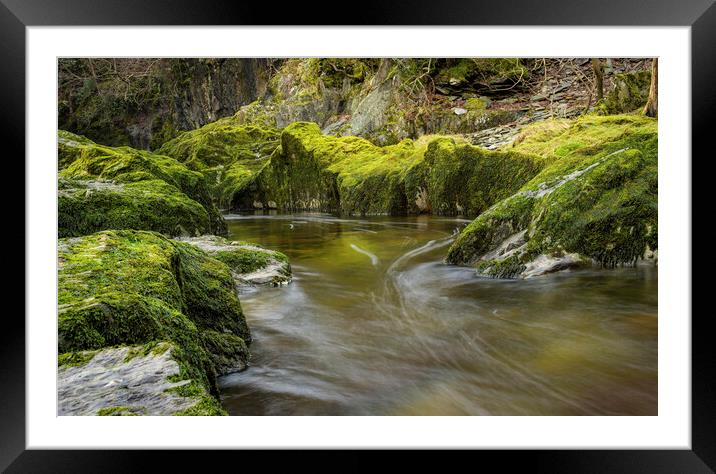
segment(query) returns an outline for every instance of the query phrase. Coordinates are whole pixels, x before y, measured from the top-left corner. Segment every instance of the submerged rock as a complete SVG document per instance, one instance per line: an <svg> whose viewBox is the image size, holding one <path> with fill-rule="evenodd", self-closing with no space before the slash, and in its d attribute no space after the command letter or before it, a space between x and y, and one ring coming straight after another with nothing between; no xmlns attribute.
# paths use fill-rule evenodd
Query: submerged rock
<svg viewBox="0 0 716 474"><path fill-rule="evenodd" d="M181 389L186 393L209 393L217 397L216 376L245 368L249 355L247 347L251 337L237 296L232 272L228 266L193 245L169 239L155 232L126 231L105 231L81 237L58 239L58 349L61 361L75 360L77 351L97 350L120 345L152 344L161 341L171 342L175 347L171 356L179 365L181 378L192 381Z"/></svg>
<svg viewBox="0 0 716 474"><path fill-rule="evenodd" d="M448 252L447 261L454 264L474 264L480 273L498 277L533 276L574 266L586 260L607 267L632 265L649 256L657 249L657 208L657 120L635 115L601 117L592 115L572 121L565 120L539 124L526 130L513 148L541 155L548 165L516 193L492 206L465 228Z"/></svg>
<svg viewBox="0 0 716 474"><path fill-rule="evenodd" d="M283 253L263 248L254 244L232 241L217 236L205 235L200 237L188 238L180 238L180 240L198 247L213 257L227 264L231 270L235 281L239 285L258 285L279 286L290 283L292 278L291 268L287 257Z"/></svg>

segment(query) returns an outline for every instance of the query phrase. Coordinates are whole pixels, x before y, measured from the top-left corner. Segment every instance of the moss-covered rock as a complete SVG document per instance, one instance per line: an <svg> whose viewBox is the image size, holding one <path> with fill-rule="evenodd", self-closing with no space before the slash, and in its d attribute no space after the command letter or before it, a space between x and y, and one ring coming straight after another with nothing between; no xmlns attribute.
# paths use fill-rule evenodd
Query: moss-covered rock
<svg viewBox="0 0 716 474"><path fill-rule="evenodd" d="M215 200L223 207L230 207L235 193L243 189L268 162L269 158L279 143L280 130L272 127L255 125L245 125L241 116L222 119L195 130L183 133L163 145L156 153L170 156L185 164L189 168L203 174L206 178L207 184Z"/></svg>
<svg viewBox="0 0 716 474"><path fill-rule="evenodd" d="M260 285L279 286L289 283L292 277L291 269L288 258L283 253L263 248L254 244L228 240L221 237L206 235L201 237L187 238L181 238L182 241L196 246L218 260L228 265L234 278L238 285Z"/></svg>
<svg viewBox="0 0 716 474"><path fill-rule="evenodd" d="M60 178L58 185L58 232L60 237L70 237L84 235L107 229L122 229L151 230L171 236L188 235L199 235L211 232L210 219L204 207L184 194L175 187L161 180L147 180L125 183L110 181L71 180Z"/></svg>
<svg viewBox="0 0 716 474"><path fill-rule="evenodd" d="M281 136L281 148L274 153L269 164L257 176L255 181L234 201L244 207L275 208L292 211L303 210L338 212L363 215L432 212L439 214L461 214L474 215L513 192L539 171L542 160L517 152L494 152L473 146L454 138L426 136L416 141L406 139L397 144L380 147L360 137L337 137L322 135L316 123L298 122L286 127Z"/></svg>
<svg viewBox="0 0 716 474"><path fill-rule="evenodd" d="M612 89L601 102L597 105L596 110L607 114L618 114L632 112L642 109L646 103L648 98L651 80L651 71L646 70L633 72L616 74L613 80L613 85Z"/></svg>
<svg viewBox="0 0 716 474"><path fill-rule="evenodd" d="M582 117L572 122L540 124L525 132L523 139L514 145L514 150L527 150L541 155L548 165L516 193L494 205L466 227L449 250L447 262L457 264L475 264L481 272L494 276L509 277L523 273L530 263L542 255L555 259L573 252L608 267L624 264L632 264L657 249L657 120L635 115L611 116L603 117L592 115Z"/></svg>
<svg viewBox="0 0 716 474"><path fill-rule="evenodd" d="M179 372L171 381L188 380L192 382L175 388L182 397L200 395L206 391L217 396L216 375L245 367L248 355L246 344L250 342L250 334L243 315L229 267L192 245L168 239L158 233L142 231L104 231L82 237L60 239L58 250L59 271L58 276L59 333L58 350L60 354L118 346L153 344L159 341L168 341L175 346L171 356L179 365ZM59 356L66 362L77 361L77 357Z"/></svg>
<svg viewBox="0 0 716 474"><path fill-rule="evenodd" d="M316 123L298 122L288 126L281 135L281 148L273 154L270 165L262 170L251 187L247 187L236 202L243 207L275 207L287 210L313 210L371 214L405 212L405 195L401 187L402 178L413 163L422 158L423 147L417 146L409 140L393 146L377 147L367 140L357 137L341 137L323 136Z"/></svg>
<svg viewBox="0 0 716 474"><path fill-rule="evenodd" d="M479 106L481 91L490 94L508 94L518 91L529 74L529 68L524 66L525 60L484 58L480 59L391 58L375 59L353 58L307 58L285 60L276 70L271 79L267 96L242 108L235 116L249 123L285 127L295 122L316 122L326 135L341 136L359 136L379 145L393 145L406 138L416 139L424 134L445 134L470 133L515 120L520 114L514 111L502 110ZM458 84L447 71L465 69Z"/></svg>
<svg viewBox="0 0 716 474"><path fill-rule="evenodd" d="M443 215L454 215L458 214L476 216L495 203L509 196L539 172L543 165L543 160L535 156L514 151L489 151L452 138L437 138L430 141L423 159L409 172L406 188L408 195L414 197L414 206L411 210L427 211Z"/></svg>
<svg viewBox="0 0 716 474"><path fill-rule="evenodd" d="M174 187L203 206L208 216L211 231L220 234L226 234L226 223L214 205L202 174L188 169L185 165L170 157L128 147L110 147L98 144L87 139L61 130L58 135L58 150L60 171L59 177L76 180L111 181L119 183L133 183L150 180L160 180Z"/></svg>
<svg viewBox="0 0 716 474"><path fill-rule="evenodd" d="M456 58L442 60L436 63L438 67L434 75L434 79L438 89L446 93L463 93L467 91L488 95L501 95L518 88L524 88L530 73L529 68L525 65L528 60L517 58Z"/></svg>

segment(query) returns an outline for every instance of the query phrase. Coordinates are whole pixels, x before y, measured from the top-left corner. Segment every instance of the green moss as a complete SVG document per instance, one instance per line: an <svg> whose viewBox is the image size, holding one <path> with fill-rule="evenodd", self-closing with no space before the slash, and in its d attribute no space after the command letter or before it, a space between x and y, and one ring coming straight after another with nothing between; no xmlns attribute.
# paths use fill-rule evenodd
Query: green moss
<svg viewBox="0 0 716 474"><path fill-rule="evenodd" d="M469 111L473 111L478 112L486 110L489 103L489 99L482 97L478 98L469 98L465 101L464 108Z"/></svg>
<svg viewBox="0 0 716 474"><path fill-rule="evenodd" d="M157 356L163 354L173 346L168 342L150 341L142 345L130 347L125 358L125 362L128 362L137 357L145 357L149 355Z"/></svg>
<svg viewBox="0 0 716 474"><path fill-rule="evenodd" d="M317 63L316 77L320 79L326 87L341 88L346 80L350 83L360 83L373 74L379 65L380 59L358 58L311 58L306 61L313 61Z"/></svg>
<svg viewBox="0 0 716 474"><path fill-rule="evenodd" d="M191 169L200 171L219 165L227 165L238 161L255 160L269 156L278 145L280 132L275 128L244 124L242 119L235 117L229 117L213 122L198 129L182 133L159 148L158 153L170 156L180 161Z"/></svg>
<svg viewBox="0 0 716 474"><path fill-rule="evenodd" d="M201 333L202 344L211 355L215 367L218 373L222 374L244 369L250 356L249 350L243 339L231 333L222 333L211 330L206 330Z"/></svg>
<svg viewBox="0 0 716 474"><path fill-rule="evenodd" d="M187 313L200 329L211 329L222 332L234 333L249 343L251 339L248 327L243 316L240 304L235 292L235 286L229 267L218 260L210 257L203 251L189 244L180 242L174 242L179 255L181 264L178 268L178 280L182 286L183 297Z"/></svg>
<svg viewBox="0 0 716 474"><path fill-rule="evenodd" d="M604 99L603 106L599 109L609 114L615 114L631 112L642 109L647 102L651 80L651 71L645 70L634 72L617 74L614 79L614 84L613 88Z"/></svg>
<svg viewBox="0 0 716 474"><path fill-rule="evenodd" d="M631 264L644 255L647 249L657 250L657 189L658 185L657 162L657 120L634 115L605 117L585 116L571 123L563 123L558 127L535 128L514 148L540 151L549 165L521 188L519 192L495 205L467 226L450 249L446 260L452 263L480 262L481 257L494 249L510 235L526 229L528 242L518 261L505 262L505 265L525 263L540 254L555 252L579 253L605 266ZM478 265L494 266L494 262L483 262ZM565 145L581 143L578 147Z"/></svg>
<svg viewBox="0 0 716 474"><path fill-rule="evenodd" d="M231 271L233 276L239 284L270 283L274 285L280 285L291 281L291 267L287 256L282 253L276 251L265 249L257 245L244 242L229 241L224 238L216 236L203 236L196 238L181 238L180 240L197 247L214 258L226 264ZM255 280L247 275L265 269L267 272L257 276Z"/></svg>
<svg viewBox="0 0 716 474"><path fill-rule="evenodd" d="M420 163L421 171L416 170L423 178L423 187L427 192L428 207L433 213L452 215L456 214L477 215L495 203L509 196L540 171L544 161L537 157L511 151L503 152L490 151L448 138L439 138L431 141L426 151L424 160ZM409 188L415 187L411 181ZM414 197L420 190L415 190Z"/></svg>
<svg viewBox="0 0 716 474"><path fill-rule="evenodd" d="M61 178L59 182L58 205L58 229L60 237L79 236L106 229L128 229L157 231L170 236L183 235L199 235L211 232L210 218L203 206L190 198L173 186L163 181L154 179L127 183L125 184L101 181L68 180Z"/></svg>
<svg viewBox="0 0 716 474"><path fill-rule="evenodd" d="M501 260L497 259L486 261L481 261L476 265L476 269L479 274L487 275L496 278L513 278L524 270L526 266L522 262L520 257L516 256L511 256Z"/></svg>
<svg viewBox="0 0 716 474"><path fill-rule="evenodd" d="M518 193L506 199L499 202L478 217L464 229L450 248L446 259L448 263L459 264L466 264L475 262L479 257L493 249L510 236L526 228L529 224L534 204L534 200Z"/></svg>
<svg viewBox="0 0 716 474"><path fill-rule="evenodd" d="M98 416L136 416L141 413L141 410L135 407L123 406L116 406L112 407L107 407L99 409L96 414Z"/></svg>
<svg viewBox="0 0 716 474"><path fill-rule="evenodd" d="M257 252L249 249L238 249L230 251L220 251L215 253L214 257L225 263L231 268L238 273L250 273L262 268L269 264L272 259L270 255L261 252Z"/></svg>
<svg viewBox="0 0 716 474"><path fill-rule="evenodd" d="M92 146L93 142L85 137L62 130L58 130L58 170L64 169L82 155L81 150L88 154L91 154L93 150Z"/></svg>
<svg viewBox="0 0 716 474"><path fill-rule="evenodd" d="M280 131L274 128L254 124L246 125L243 117L238 115L216 121L196 130L183 133L163 145L157 152L171 156L185 164L191 169L201 172L205 177L215 200L222 206L230 206L235 193L243 189L262 168L268 163L268 159L278 145Z"/></svg>
<svg viewBox="0 0 716 474"><path fill-rule="evenodd" d="M241 195L241 201L247 204L255 202L274 202L279 208L287 210L315 210L365 215L372 214L400 214L426 212L474 215L513 192L539 171L542 160L515 152L493 152L469 145L453 138L426 136L417 141L406 139L395 145L379 147L360 137L335 137L322 135L317 124L298 122L287 127L282 134L281 148L271 157L271 163L258 176L254 187Z"/></svg>
<svg viewBox="0 0 716 474"><path fill-rule="evenodd" d="M526 127L512 145L513 150L543 156L549 163L569 155L581 148L600 147L607 143L615 142L636 133L651 133L654 128L653 122L636 115L620 115L608 116L586 115L574 120L560 119L548 120ZM572 162L579 159L579 155L574 155ZM569 162L564 162L563 168L567 167Z"/></svg>
<svg viewBox="0 0 716 474"><path fill-rule="evenodd" d="M58 367L67 367L80 366L84 365L90 361L96 355L97 351L79 351L77 352L70 352L60 353L58 356Z"/></svg>
<svg viewBox="0 0 716 474"><path fill-rule="evenodd" d="M109 147L97 144L87 139L60 130L58 142L58 151L61 164L67 165L60 172L60 177L72 180L88 180L111 181L128 184L149 180L160 180L175 188L203 206L208 216L212 232L226 234L226 224L214 205L202 175L189 169L185 165L170 157L127 147Z"/></svg>
<svg viewBox="0 0 716 474"><path fill-rule="evenodd" d="M142 345L131 354L159 351L162 346L153 341L170 341L176 346L172 354L180 367L180 380L191 379L212 394L217 394L215 375L223 368L215 366L215 359L228 356L225 352L214 354L210 351L221 346L208 344L202 336L204 332L231 334L236 345L229 354L237 358L237 363L245 364L248 355L244 341L250 342L250 335L235 290L230 268L189 244L168 239L157 233L140 231L105 231L82 237L59 240L58 260L59 353L67 353L119 345ZM73 360L66 355L64 361Z"/></svg>

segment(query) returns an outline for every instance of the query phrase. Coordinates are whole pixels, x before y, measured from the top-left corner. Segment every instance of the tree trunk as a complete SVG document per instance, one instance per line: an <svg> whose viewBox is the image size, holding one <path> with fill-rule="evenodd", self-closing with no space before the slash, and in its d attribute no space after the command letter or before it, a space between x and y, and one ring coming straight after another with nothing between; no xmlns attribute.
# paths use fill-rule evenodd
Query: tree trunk
<svg viewBox="0 0 716 474"><path fill-rule="evenodd" d="M596 82L596 90L597 100L601 100L603 97L603 80L604 74L603 65L600 59L596 58L592 58L591 60Z"/></svg>
<svg viewBox="0 0 716 474"><path fill-rule="evenodd" d="M652 70L651 81L648 99L643 112L646 115L650 117L658 117L658 58L654 58L652 62Z"/></svg>

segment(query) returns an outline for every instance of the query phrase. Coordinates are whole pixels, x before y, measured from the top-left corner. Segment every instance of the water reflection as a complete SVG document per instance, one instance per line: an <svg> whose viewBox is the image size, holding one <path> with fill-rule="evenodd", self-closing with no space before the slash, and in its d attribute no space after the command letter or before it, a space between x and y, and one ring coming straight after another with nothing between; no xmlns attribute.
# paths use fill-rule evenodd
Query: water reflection
<svg viewBox="0 0 716 474"><path fill-rule="evenodd" d="M241 294L242 305L254 336L250 369L221 378L223 403L233 415L657 415L657 269L646 267L608 271L578 271L522 281L478 279L471 270L441 263L456 230L468 221L424 216L400 218L386 217L342 219L325 215L299 215L229 216L230 238L251 241L285 252L291 259L295 277L290 286Z"/></svg>

